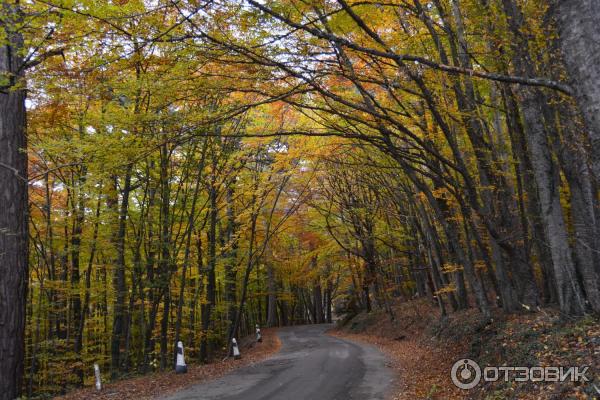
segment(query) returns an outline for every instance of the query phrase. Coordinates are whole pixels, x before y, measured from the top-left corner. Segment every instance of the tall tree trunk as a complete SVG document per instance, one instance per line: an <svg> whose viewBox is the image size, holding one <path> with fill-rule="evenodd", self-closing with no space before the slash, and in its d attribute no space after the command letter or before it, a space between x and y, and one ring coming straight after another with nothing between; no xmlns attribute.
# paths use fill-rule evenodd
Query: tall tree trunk
<svg viewBox="0 0 600 400"><path fill-rule="evenodd" d="M73 197L77 200L73 202L74 218L71 239L71 296L72 319L74 324L75 335L75 339L73 343L73 349L77 358L81 359L81 347L82 342L79 339L79 325L82 319L80 284L80 266L81 242L85 213L85 205L84 186L87 176L87 170L85 166L82 166L76 185L76 192ZM77 376L79 385L82 386L84 376L80 363L73 369Z"/></svg>
<svg viewBox="0 0 600 400"><path fill-rule="evenodd" d="M160 366L162 371L166 368L167 358L167 343L168 319L171 299L170 292L170 284L172 260L171 259L171 237L170 198L171 193L169 173L170 150L167 144L162 144L160 151L160 174L161 198L160 213L161 217L160 250L160 285L163 298L163 313L161 321L160 360Z"/></svg>
<svg viewBox="0 0 600 400"><path fill-rule="evenodd" d="M320 280L318 276L313 286L314 307L315 311L314 313L315 317L315 323L320 324L325 322L323 304L322 288L321 287Z"/></svg>
<svg viewBox="0 0 600 400"><path fill-rule="evenodd" d="M186 230L184 255L182 273L180 284L180 291L178 300L175 333L175 345L180 341L180 333L182 324L184 296L185 292L186 277L188 266L190 259L191 242L194 222L196 214L196 206L199 194L200 185L203 174L202 174L207 146L208 141L205 139L201 158L197 168L197 173L192 200L190 210L188 216ZM177 345L174 346L173 359L173 365L176 366L177 350Z"/></svg>
<svg viewBox="0 0 600 400"><path fill-rule="evenodd" d="M160 293L159 289L161 286L156 277L155 270L156 247L154 241L154 208L156 197L156 188L149 184L148 193L148 211L146 216L147 234L146 242L147 254L145 265L147 279L149 288L148 295L148 301L150 305L150 310L148 314L148 320L144 321L143 332L144 350L142 370L147 373L150 361L150 356L154 349L153 340L153 332L155 324L156 316ZM149 167L146 172L149 173Z"/></svg>
<svg viewBox="0 0 600 400"><path fill-rule="evenodd" d="M211 315L216 303L216 277L215 273L216 265L216 249L217 241L216 232L218 212L217 207L217 189L217 164L215 151L212 155L213 158L211 181L209 193L210 202L209 219L208 246L208 267L207 276L206 299L206 303L203 308L202 315L202 324L203 334L200 351L200 357L203 362L207 362L209 355L209 342L208 337L211 325Z"/></svg>
<svg viewBox="0 0 600 400"><path fill-rule="evenodd" d="M567 234L563 212L560 202L558 172L552 158L545 127L542 119L543 109L548 103L539 89L521 86L518 90L521 102L528 146L530 152L541 208L542 217L548 236L553 262L553 268L561 311L567 315L581 315L585 309L585 302L582 290L578 282ZM524 21L521 11L513 0L501 0L508 19L509 26L514 36L513 61L517 74L525 76L535 76L535 70L529 51L529 45L522 32Z"/></svg>
<svg viewBox="0 0 600 400"><path fill-rule="evenodd" d="M167 363L168 357L167 358L168 348L168 335L169 317L171 301L171 296L170 289L168 286L165 293L163 297L163 307L161 321L160 349L160 369L164 371L167 367Z"/></svg>
<svg viewBox="0 0 600 400"><path fill-rule="evenodd" d="M201 232L197 232L196 235L197 237L196 242L197 264L197 274L198 278L193 281L196 283L194 294L191 301L190 320L190 324L189 326L191 334L190 335L190 347L195 347L196 333L196 311L198 300L202 294L203 290L203 278L204 274L203 255Z"/></svg>
<svg viewBox="0 0 600 400"><path fill-rule="evenodd" d="M522 173L523 190L527 193L527 213L522 209L522 214L527 214L527 219L531 228L532 244L538 258L542 275L543 299L545 303L557 302L557 296L555 282L552 270L553 261L541 215L541 208L534 175L533 168L526 141L524 127L521 121L521 114L514 93L507 87L503 87L503 99L507 112L507 124L513 153L517 161L516 166L517 174Z"/></svg>
<svg viewBox="0 0 600 400"><path fill-rule="evenodd" d="M227 255L225 291L227 304L227 317L229 324L228 337L233 337L232 331L234 327L237 307L237 286L236 282L237 276L237 256L238 240L236 234L237 225L235 220L234 197L234 190L233 186L234 182L230 182L226 192L227 210L227 228L226 233L229 250Z"/></svg>
<svg viewBox="0 0 600 400"><path fill-rule="evenodd" d="M267 326L272 327L277 326L278 322L277 317L277 287L275 279L275 273L273 267L269 262L266 266L267 274L268 295L267 318Z"/></svg>
<svg viewBox="0 0 600 400"><path fill-rule="evenodd" d="M421 201L419 201L415 208L421 217L422 225L422 232L427 248L428 256L430 260L431 269L433 281L436 286L437 291L441 290L445 284L442 273L443 263L442 254L437 237L438 235L434 225L431 223L429 218ZM459 307L453 292L448 292L447 295L454 311ZM442 315L446 314L445 305L443 301L442 294L438 292L439 304Z"/></svg>
<svg viewBox="0 0 600 400"><path fill-rule="evenodd" d="M332 283L330 279L327 280L326 291L326 322L328 323L332 323L332 304L333 298L332 300L333 292L333 287ZM285 326L288 323L284 323Z"/></svg>
<svg viewBox="0 0 600 400"><path fill-rule="evenodd" d="M85 291L82 309L78 323L75 347L75 352L81 352L83 345L83 335L86 319L89 312L90 294L92 268L94 260L96 254L98 234L101 202L101 196L98 196L96 207L90 253L85 278ZM82 379L83 375L79 378Z"/></svg>
<svg viewBox="0 0 600 400"><path fill-rule="evenodd" d="M127 217L129 202L129 196L131 189L131 179L132 167L128 165L125 175L120 208L117 205L118 198L117 193L117 177L113 177L113 186L111 189L112 194L109 197L108 205L118 216L118 221L115 232L111 239L116 250L114 264L113 285L115 292L112 333L111 342L111 376L117 376L121 367L120 363L121 343L124 338L123 336L126 318L125 317L126 312L125 299L127 294L127 290L125 278L125 241Z"/></svg>
<svg viewBox="0 0 600 400"><path fill-rule="evenodd" d="M532 269L523 247L525 242L522 237L514 237L521 232L516 219L512 217L510 210L514 209L513 192L511 185L502 174L491 166L499 162L497 151L485 138L484 131L487 126L485 121L480 118L477 108L478 101L472 79L465 75L464 80L464 92L455 84L455 91L459 107L464 113L463 121L477 158L479 176L482 187L480 191L483 213L492 219L503 237L501 239L506 247L510 246L509 263L505 263L498 238L490 238L493 261L495 265L496 279L503 282L499 289L505 311L513 312L519 309L517 299L516 286L510 278L507 270L507 264L511 265L514 278L521 285L520 301L529 306L536 305L538 296ZM472 69L472 64L468 52L468 46L460 8L457 1L451 1L452 14L456 24L458 53L455 57L463 68ZM511 241L503 239L510 236ZM494 186L494 190L489 189Z"/></svg>
<svg viewBox="0 0 600 400"><path fill-rule="evenodd" d="M600 313L600 287L599 272L595 267L598 257L595 251L598 247L597 224L594 209L594 192L591 178L586 159L586 152L581 144L581 139L576 131L576 125L572 122L578 118L566 105L559 105L556 110L549 112L547 118L556 128L554 142L557 147L557 152L566 180L569 184L571 205L570 209L575 239L573 244L575 261L588 302L594 312ZM562 140L564 144L560 147L561 139L558 133L562 133Z"/></svg>
<svg viewBox="0 0 600 400"><path fill-rule="evenodd" d="M475 269L473 265L465 254L460 241L459 230L447 203L444 199L436 199L429 188L421 181L416 176L413 170L407 169L407 174L415 186L424 193L431 207L434 211L438 220L441 222L447 236L449 249L455 256L459 264L463 266L467 279L475 297L477 305L487 321L491 318L491 314L488 301L481 283L476 276ZM467 301L464 286L464 279L461 271L455 271L455 277L457 285L459 307L464 307ZM466 206L463 206L463 212L466 213Z"/></svg>
<svg viewBox="0 0 600 400"><path fill-rule="evenodd" d="M25 99L26 95L22 66L23 42L22 36L16 30L21 17L18 3L2 1L0 5L0 28L3 37L0 49L0 87L8 80L10 87L2 87L0 93L0 197L0 293L0 400L11 400L20 396L24 366L24 342L28 273L28 207L26 117Z"/></svg>
<svg viewBox="0 0 600 400"><path fill-rule="evenodd" d="M591 144L592 169L597 181L600 182L600 28L600 3L596 0L553 0L559 28L559 40L576 98L585 120L587 126Z"/></svg>

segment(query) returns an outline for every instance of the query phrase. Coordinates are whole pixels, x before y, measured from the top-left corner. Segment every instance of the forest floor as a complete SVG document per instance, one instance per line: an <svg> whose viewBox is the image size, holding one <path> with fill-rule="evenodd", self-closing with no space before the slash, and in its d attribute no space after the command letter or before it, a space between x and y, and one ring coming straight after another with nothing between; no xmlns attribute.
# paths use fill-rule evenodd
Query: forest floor
<svg viewBox="0 0 600 400"><path fill-rule="evenodd" d="M243 357L238 360L229 358L211 363L199 365L190 364L188 359L188 372L184 374L177 374L173 371L159 372L138 376L134 378L125 379L105 384L102 391L96 391L94 387L88 387L74 391L57 398L61 400L82 400L86 399L105 400L123 400L128 399L147 400L174 392L195 384L218 378L238 368L262 361L278 351L280 347L280 342L275 329L261 329L263 340L260 344L253 341L242 341L241 352Z"/></svg>
<svg viewBox="0 0 600 400"><path fill-rule="evenodd" d="M536 313L506 316L497 311L491 324L484 324L476 310L454 313L442 320L436 308L425 300L415 300L394 306L395 321L391 321L387 313L376 311L369 314L360 313L330 334L373 344L389 356L392 366L398 375L397 384L391 399L395 400L432 399L446 400L459 399L521 399L526 400L543 399L600 399L600 320L590 317L569 321L561 320L555 310L544 309ZM486 366L590 366L586 375L591 381L583 384L573 383L509 382L481 383L475 388L469 391L458 389L451 381L450 373L453 363L462 358L468 358L477 362L482 369Z"/></svg>

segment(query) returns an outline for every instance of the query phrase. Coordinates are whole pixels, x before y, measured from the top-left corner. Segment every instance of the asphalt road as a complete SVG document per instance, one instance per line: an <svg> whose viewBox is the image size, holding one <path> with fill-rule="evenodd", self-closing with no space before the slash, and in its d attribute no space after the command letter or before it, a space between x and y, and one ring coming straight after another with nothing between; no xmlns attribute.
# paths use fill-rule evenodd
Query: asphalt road
<svg viewBox="0 0 600 400"><path fill-rule="evenodd" d="M280 329L279 334L282 344L281 351L267 360L257 364L239 369L219 379L191 387L163 399L170 400L337 400L357 399L364 400L382 400L392 381L392 375L386 364L386 358L375 347L351 342L330 336L324 333L331 325L307 325Z"/></svg>

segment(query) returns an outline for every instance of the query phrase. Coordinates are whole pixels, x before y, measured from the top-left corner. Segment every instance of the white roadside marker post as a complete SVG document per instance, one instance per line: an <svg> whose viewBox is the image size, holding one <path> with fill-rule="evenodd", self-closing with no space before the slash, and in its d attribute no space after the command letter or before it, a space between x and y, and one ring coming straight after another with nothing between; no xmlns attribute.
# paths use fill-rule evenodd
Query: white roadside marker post
<svg viewBox="0 0 600 400"><path fill-rule="evenodd" d="M258 324L256 324L256 338L257 342L262 342L262 337L260 329Z"/></svg>
<svg viewBox="0 0 600 400"><path fill-rule="evenodd" d="M232 346L234 359L240 359L241 357L241 356L236 339L234 337L232 340Z"/></svg>
<svg viewBox="0 0 600 400"><path fill-rule="evenodd" d="M182 341L178 341L177 346L177 354L175 370L177 374L186 373L187 373L187 365L185 364L184 355L183 345Z"/></svg>
<svg viewBox="0 0 600 400"><path fill-rule="evenodd" d="M99 365L96 363L94 363L95 384L95 386L97 391L101 391L102 390L102 386L100 370Z"/></svg>

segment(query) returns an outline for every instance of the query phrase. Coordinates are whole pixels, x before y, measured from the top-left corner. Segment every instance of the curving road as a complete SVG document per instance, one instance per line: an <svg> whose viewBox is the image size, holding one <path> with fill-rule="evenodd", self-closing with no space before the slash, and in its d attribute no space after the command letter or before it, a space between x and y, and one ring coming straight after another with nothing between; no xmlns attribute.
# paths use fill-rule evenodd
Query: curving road
<svg viewBox="0 0 600 400"><path fill-rule="evenodd" d="M386 367L386 357L374 347L347 341L327 335L325 331L332 325L307 325L280 329L278 333L282 343L281 351L269 359L251 366L241 368L219 379L191 387L164 399L167 400L331 400L345 400L349 399L372 400L384 399L392 380L391 371Z"/></svg>

